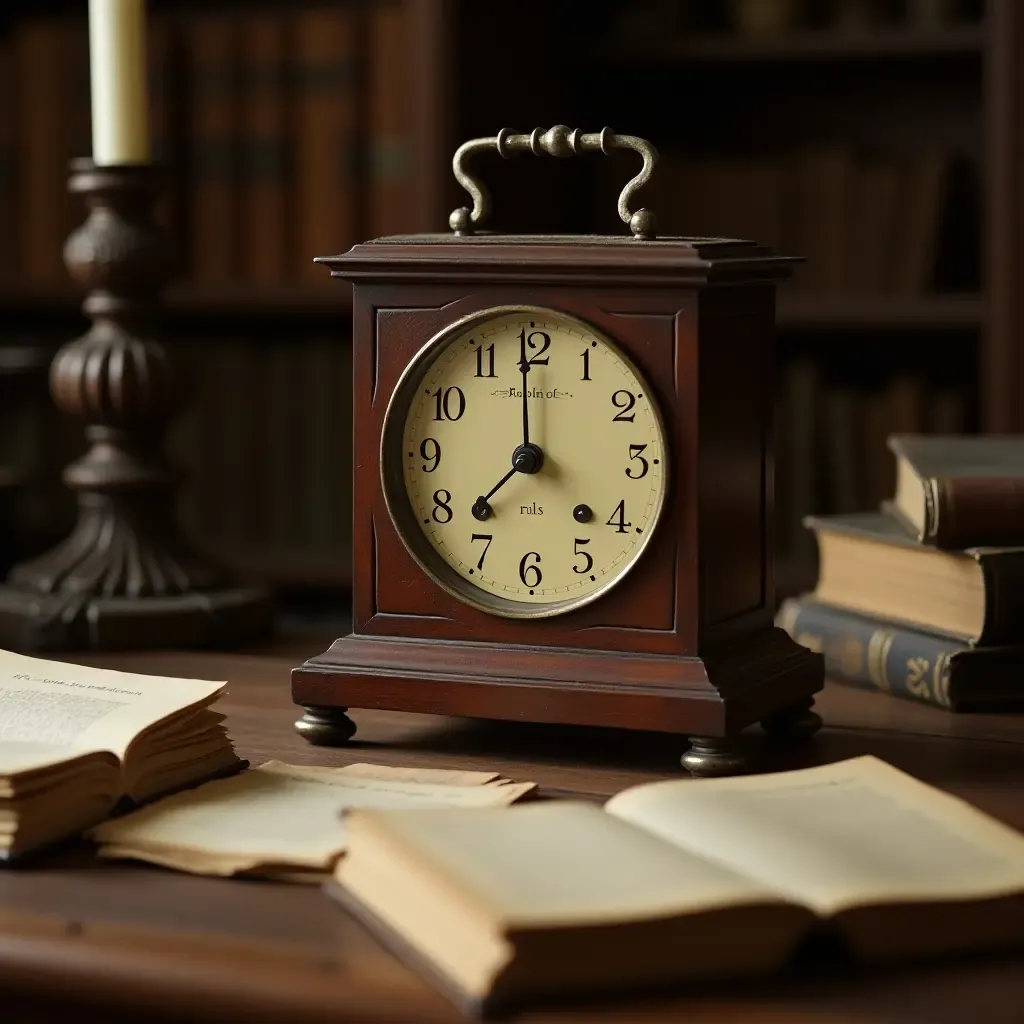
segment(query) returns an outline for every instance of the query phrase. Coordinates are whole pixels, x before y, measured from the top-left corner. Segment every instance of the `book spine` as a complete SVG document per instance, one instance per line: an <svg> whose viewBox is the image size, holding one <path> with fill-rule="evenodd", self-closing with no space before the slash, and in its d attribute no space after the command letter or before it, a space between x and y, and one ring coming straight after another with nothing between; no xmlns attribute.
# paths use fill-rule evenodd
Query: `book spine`
<svg viewBox="0 0 1024 1024"><path fill-rule="evenodd" d="M309 453L303 449L303 417L307 410L302 386L303 362L290 339L282 338L268 345L264 357L270 385L265 410L270 435L266 454L266 473L272 484L267 500L268 529L261 541L275 556L293 552L302 545L304 525L300 494Z"/></svg>
<svg viewBox="0 0 1024 1024"><path fill-rule="evenodd" d="M153 159L164 171L166 185L158 198L155 214L157 221L166 231L172 246L174 267L177 276L182 257L181 222L181 197L182 193L180 148L177 143L177 129L179 122L179 92L176 38L172 25L166 18L156 18L150 22L147 42L150 97L150 119Z"/></svg>
<svg viewBox="0 0 1024 1024"><path fill-rule="evenodd" d="M204 439L204 443L216 447L216 501L219 531L218 539L231 554L244 549L247 542L248 512L253 481L241 456L245 450L251 425L253 388L252 383L253 346L247 339L218 339L212 356L210 370L216 368L217 392L220 407L219 436Z"/></svg>
<svg viewBox="0 0 1024 1024"><path fill-rule="evenodd" d="M236 27L232 19L222 16L199 16L187 26L190 60L189 102L191 199L189 220L191 276L202 283L222 283L233 278L235 273L236 220L235 187L236 157L234 141L236 96Z"/></svg>
<svg viewBox="0 0 1024 1024"><path fill-rule="evenodd" d="M954 657L969 649L951 640L865 618L805 598L785 600L780 608L776 621L795 641L824 656L826 676L862 688L876 690L936 707L953 708L950 685Z"/></svg>
<svg viewBox="0 0 1024 1024"><path fill-rule="evenodd" d="M64 40L62 46L67 58L62 79L64 120L63 131L64 159L62 165L63 177L61 193L63 222L60 231L60 244L58 252L62 253L64 241L83 221L87 212L80 196L74 195L66 188L70 162L74 158L89 157L92 152L91 123L91 91L88 25L84 18L70 17L63 24ZM66 280L66 273L62 268L61 276Z"/></svg>
<svg viewBox="0 0 1024 1024"><path fill-rule="evenodd" d="M177 346L177 364L189 398L185 407L170 425L167 438L167 454L172 467L180 476L181 482L178 493L178 514L185 533L193 543L204 537L199 472L202 443L201 416L196 385L206 374L200 375L196 368L205 366L204 357L206 349L203 341L190 339Z"/></svg>
<svg viewBox="0 0 1024 1024"><path fill-rule="evenodd" d="M1004 551L996 549L975 549L968 552L978 561L982 570L985 594L985 618L981 634L972 641L972 646L986 646L1024 642L1024 550Z"/></svg>
<svg viewBox="0 0 1024 1024"><path fill-rule="evenodd" d="M4 40L0 42L0 235L9 240L0 253L0 280L5 288L12 285L12 272L15 262L10 240L15 235L15 212L17 208L15 190L14 160L15 156L14 131L14 82L13 51L9 41Z"/></svg>
<svg viewBox="0 0 1024 1024"><path fill-rule="evenodd" d="M303 520L303 548L323 555L331 550L332 532L336 529L337 512L335 498L338 492L348 493L347 480L341 477L334 453L336 434L332 420L336 389L341 386L332 371L332 349L340 343L332 339L310 339L305 342L300 357L303 362L303 434L300 447L305 453L302 489L298 499Z"/></svg>
<svg viewBox="0 0 1024 1024"><path fill-rule="evenodd" d="M61 256L66 219L67 135L65 130L67 109L63 84L68 65L65 29L60 21L31 19L18 25L14 35L16 107L15 149L17 164L18 269L22 284L46 288L66 282Z"/></svg>
<svg viewBox="0 0 1024 1024"><path fill-rule="evenodd" d="M287 133L285 95L286 19L273 15L247 15L241 26L242 67L241 84L241 157L242 199L240 224L242 273L247 280L263 284L280 283L288 274L289 262L285 239L287 220L285 200L287 192Z"/></svg>
<svg viewBox="0 0 1024 1024"><path fill-rule="evenodd" d="M370 135L369 173L369 233L371 237L394 235L409 230L410 143L409 136L407 82L406 77L409 61L406 25L408 15L406 3L393 1L373 6L369 15L370 55L369 81Z"/></svg>
<svg viewBox="0 0 1024 1024"><path fill-rule="evenodd" d="M961 549L969 547L1006 545L1019 543L1024 515L1024 477L932 479L925 480L926 509L924 542L946 549Z"/></svg>
<svg viewBox="0 0 1024 1024"><path fill-rule="evenodd" d="M356 12L351 8L309 9L297 14L295 54L296 170L296 193L300 200L297 215L296 265L304 278L323 283L328 278L322 267L313 264L313 258L346 251L357 241L356 160L357 111L356 106Z"/></svg>

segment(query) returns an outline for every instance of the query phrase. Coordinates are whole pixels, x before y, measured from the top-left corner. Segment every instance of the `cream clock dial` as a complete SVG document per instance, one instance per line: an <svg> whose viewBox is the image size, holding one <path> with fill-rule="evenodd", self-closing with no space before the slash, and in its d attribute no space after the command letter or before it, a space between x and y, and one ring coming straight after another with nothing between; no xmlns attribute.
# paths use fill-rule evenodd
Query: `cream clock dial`
<svg viewBox="0 0 1024 1024"><path fill-rule="evenodd" d="M655 529L665 499L668 471L664 431L653 393L633 365L609 339L576 318L544 308L502 307L465 319L431 341L408 369L391 400L383 435L382 474L389 510L411 554L438 583L472 605L512 618L561 614L594 599L625 576L638 559Z"/></svg>

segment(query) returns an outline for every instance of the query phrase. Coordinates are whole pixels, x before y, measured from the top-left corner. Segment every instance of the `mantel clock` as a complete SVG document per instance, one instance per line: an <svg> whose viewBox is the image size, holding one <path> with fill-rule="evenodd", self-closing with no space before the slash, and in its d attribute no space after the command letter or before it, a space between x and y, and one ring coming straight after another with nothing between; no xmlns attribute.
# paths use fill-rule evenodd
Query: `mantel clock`
<svg viewBox="0 0 1024 1024"><path fill-rule="evenodd" d="M633 193L649 180L657 155L647 141L610 132L584 133L559 127L466 142L454 155L454 173L474 202L450 215L451 234L380 238L319 262L353 285L354 478L353 632L292 672L293 697L305 710L296 728L313 743L342 743L354 734L348 707L670 731L690 738L682 763L697 775L734 771L742 767L735 734L754 722L780 733L807 733L819 724L810 707L823 679L820 659L774 627L772 437L775 290L793 263L745 240L657 237L653 213L632 207ZM506 158L521 150L558 157L617 148L636 150L644 165L619 196L618 213L631 232L622 236L497 235L478 231L489 211L489 195L468 167L470 156L489 149Z"/></svg>

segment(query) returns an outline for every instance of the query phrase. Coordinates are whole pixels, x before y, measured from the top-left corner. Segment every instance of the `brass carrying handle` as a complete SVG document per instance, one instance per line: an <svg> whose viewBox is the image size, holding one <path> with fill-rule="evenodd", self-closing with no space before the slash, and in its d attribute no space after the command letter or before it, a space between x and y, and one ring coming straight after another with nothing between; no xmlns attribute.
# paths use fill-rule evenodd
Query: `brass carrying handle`
<svg viewBox="0 0 1024 1024"><path fill-rule="evenodd" d="M594 151L607 154L613 149L630 149L640 154L643 160L641 171L627 183L620 194L617 206L618 215L630 228L634 237L643 240L656 238L656 218L652 211L642 208L634 212L630 210L630 202L636 192L649 181L658 158L657 150L647 140L633 136L617 134L607 127L596 133L584 133L559 124L547 130L537 128L528 134L515 133L510 129L502 129L496 136L469 140L458 147L453 158L453 171L456 179L473 199L472 209L461 207L451 212L449 225L457 235L469 235L484 222L490 213L491 203L489 194L482 182L467 171L466 164L469 157L480 152L494 150L505 159L522 150L562 158Z"/></svg>

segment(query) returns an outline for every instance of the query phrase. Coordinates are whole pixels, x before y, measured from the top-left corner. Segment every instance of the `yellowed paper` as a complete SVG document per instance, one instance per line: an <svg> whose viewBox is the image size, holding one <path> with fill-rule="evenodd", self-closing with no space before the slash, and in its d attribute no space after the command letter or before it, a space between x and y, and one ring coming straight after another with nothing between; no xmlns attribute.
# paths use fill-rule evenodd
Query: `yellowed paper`
<svg viewBox="0 0 1024 1024"><path fill-rule="evenodd" d="M213 700L225 685L221 682L148 676L42 660L0 650L0 749L17 743L17 751L8 757L0 752L0 772L5 762L27 763L26 746L35 746L41 755L53 759L55 751L81 752L107 750L122 759L133 738L146 728L191 705Z"/></svg>
<svg viewBox="0 0 1024 1024"><path fill-rule="evenodd" d="M401 767L361 763L356 763L338 769L316 768L317 772L335 771L346 776L378 779L385 781L393 781L448 785L469 786L495 784L507 784L510 780L504 779L498 772L412 767ZM267 762L263 767L281 762Z"/></svg>
<svg viewBox="0 0 1024 1024"><path fill-rule="evenodd" d="M728 779L654 783L625 791L606 803L606 811L680 847L729 868L825 916L859 904L996 897L1024 889L1024 837L962 801L922 783L874 757L862 757L808 770Z"/></svg>
<svg viewBox="0 0 1024 1024"><path fill-rule="evenodd" d="M133 849L135 857L183 866L207 860L222 873L252 869L262 864L319 869L328 869L345 847L344 810L357 807L392 808L431 807L492 807L510 804L533 789L533 783L458 786L371 778L364 772L352 774L340 769L293 766L270 761L256 769L172 796L124 817L105 822L93 830L90 836L122 856Z"/></svg>
<svg viewBox="0 0 1024 1024"><path fill-rule="evenodd" d="M415 852L417 861L438 870L438 881L471 893L507 926L527 928L536 925L578 925L660 917L745 904L771 902L778 898L759 884L717 864L684 853L641 830L627 826L593 805L569 801L543 801L510 810L465 814L456 809L418 813L354 813L354 827L384 836L399 848ZM345 881L348 863L338 865L338 878Z"/></svg>

